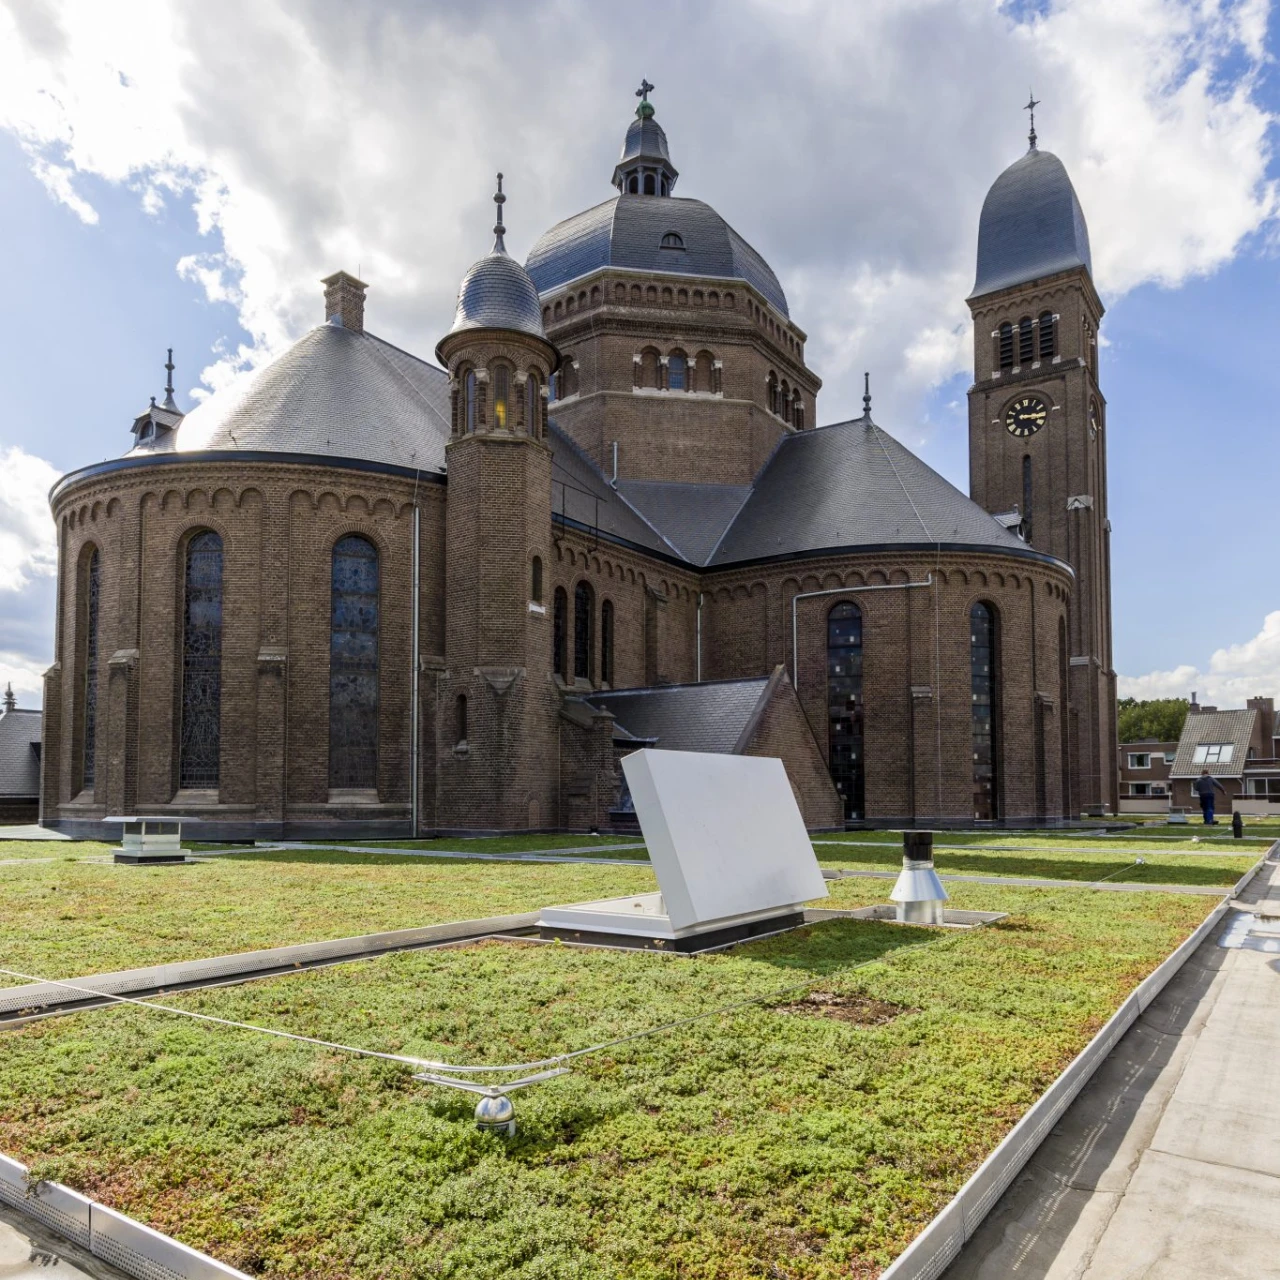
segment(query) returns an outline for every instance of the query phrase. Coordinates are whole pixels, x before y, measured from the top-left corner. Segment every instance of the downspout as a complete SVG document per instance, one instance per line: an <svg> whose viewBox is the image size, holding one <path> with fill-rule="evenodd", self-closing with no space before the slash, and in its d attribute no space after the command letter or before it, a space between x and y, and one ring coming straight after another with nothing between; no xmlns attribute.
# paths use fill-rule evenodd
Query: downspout
<svg viewBox="0 0 1280 1280"><path fill-rule="evenodd" d="M702 622L703 592L699 591L697 599L696 622L695 680L700 683L702 679Z"/></svg>
<svg viewBox="0 0 1280 1280"><path fill-rule="evenodd" d="M902 583L880 584L857 587L844 587L799 593L792 598L792 650L793 664L792 683L798 694L798 637L797 604L799 600L825 596L863 593L875 591L900 590L933 586L934 578L931 570L924 580Z"/></svg>
<svg viewBox="0 0 1280 1280"><path fill-rule="evenodd" d="M419 777L420 743L419 676L420 620L420 509L416 502L416 489L412 520L411 576L413 593L411 611L411 835L416 838L419 833L420 807L420 781Z"/></svg>

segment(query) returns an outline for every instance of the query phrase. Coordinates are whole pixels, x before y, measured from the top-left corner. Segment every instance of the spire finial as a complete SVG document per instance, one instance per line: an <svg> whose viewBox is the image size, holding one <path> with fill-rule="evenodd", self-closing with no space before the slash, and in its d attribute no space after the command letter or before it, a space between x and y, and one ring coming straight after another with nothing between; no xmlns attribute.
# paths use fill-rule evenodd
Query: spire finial
<svg viewBox="0 0 1280 1280"><path fill-rule="evenodd" d="M176 401L174 397L173 374L175 367L172 358L174 350L170 347L167 351L167 360L165 367L167 374L165 389L165 399L162 406L168 410L177 411Z"/></svg>
<svg viewBox="0 0 1280 1280"><path fill-rule="evenodd" d="M16 699L12 690L11 682L7 682L3 700L4 708L6 712L16 710Z"/></svg>
<svg viewBox="0 0 1280 1280"><path fill-rule="evenodd" d="M1034 125L1034 108L1040 104L1039 100L1034 99L1034 94L1029 89L1029 100L1024 109L1028 111L1030 116L1029 144L1030 150L1035 150L1037 143L1037 137Z"/></svg>
<svg viewBox="0 0 1280 1280"><path fill-rule="evenodd" d="M870 420L871 408L871 395L869 385L869 372L864 372L864 394L863 398L864 410L864 418Z"/></svg>
<svg viewBox="0 0 1280 1280"><path fill-rule="evenodd" d="M648 118L654 116L654 108L648 100L648 95L656 86L649 82L643 76L640 88L636 90L636 94L641 100L636 112L638 118Z"/></svg>
<svg viewBox="0 0 1280 1280"><path fill-rule="evenodd" d="M495 237L494 252L506 253L504 237L503 211L502 207L505 202L506 198L502 191L503 175L500 171L497 175L497 191L493 197L497 210L496 222L493 229Z"/></svg>

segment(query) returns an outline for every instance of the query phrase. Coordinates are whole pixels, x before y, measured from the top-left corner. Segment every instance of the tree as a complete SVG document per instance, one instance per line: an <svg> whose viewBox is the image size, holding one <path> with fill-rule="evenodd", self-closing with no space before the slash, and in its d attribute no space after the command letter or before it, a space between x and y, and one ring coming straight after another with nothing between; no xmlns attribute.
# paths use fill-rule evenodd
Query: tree
<svg viewBox="0 0 1280 1280"><path fill-rule="evenodd" d="M1133 698L1123 698L1118 701L1118 738L1121 743L1150 739L1161 741L1175 741L1179 739L1190 706L1186 699L1177 698L1140 701Z"/></svg>

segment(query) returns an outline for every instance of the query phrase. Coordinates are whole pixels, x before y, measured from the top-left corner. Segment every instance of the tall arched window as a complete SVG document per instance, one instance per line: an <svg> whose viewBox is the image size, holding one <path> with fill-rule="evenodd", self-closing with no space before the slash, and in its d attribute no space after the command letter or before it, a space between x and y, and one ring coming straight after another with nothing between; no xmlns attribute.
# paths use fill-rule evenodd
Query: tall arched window
<svg viewBox="0 0 1280 1280"><path fill-rule="evenodd" d="M188 542L185 556L179 780L179 788L217 789L220 778L220 720L223 611L223 543L219 534L206 530L193 536Z"/></svg>
<svg viewBox="0 0 1280 1280"><path fill-rule="evenodd" d="M791 419L794 426L797 430L803 430L805 425L804 418L805 418L803 400L801 393L798 390L793 393L792 412Z"/></svg>
<svg viewBox="0 0 1280 1280"><path fill-rule="evenodd" d="M594 594L590 585L585 581L580 581L575 588L574 599L574 678L591 681L593 674L592 654L594 629Z"/></svg>
<svg viewBox="0 0 1280 1280"><path fill-rule="evenodd" d="M568 598L564 587L557 587L554 593L553 610L553 670L563 681L568 679L567 654L568 616Z"/></svg>
<svg viewBox="0 0 1280 1280"><path fill-rule="evenodd" d="M639 182L638 175L632 174L628 180L628 193L638 193L639 189Z"/></svg>
<svg viewBox="0 0 1280 1280"><path fill-rule="evenodd" d="M1058 625L1058 659L1060 762L1061 767L1062 807L1063 817L1073 817L1070 756L1067 634L1065 618L1060 615Z"/></svg>
<svg viewBox="0 0 1280 1280"><path fill-rule="evenodd" d="M656 194L656 186L654 174L650 173L644 176L644 194L648 195L652 195Z"/></svg>
<svg viewBox="0 0 1280 1280"><path fill-rule="evenodd" d="M715 391L714 380L714 357L708 350L700 351L697 357L694 389L704 394Z"/></svg>
<svg viewBox="0 0 1280 1280"><path fill-rule="evenodd" d="M466 742L468 738L468 707L466 694L458 694L455 703L455 744L461 744Z"/></svg>
<svg viewBox="0 0 1280 1280"><path fill-rule="evenodd" d="M510 375L506 365L500 364L494 367L492 374L493 387L492 425L495 430L507 430L509 425Z"/></svg>
<svg viewBox="0 0 1280 1280"><path fill-rule="evenodd" d="M688 361L683 351L676 351L670 355L668 363L668 388L673 391L686 391L688 382Z"/></svg>
<svg viewBox="0 0 1280 1280"><path fill-rule="evenodd" d="M1024 317L1019 323L1019 357L1018 362L1020 366L1028 366L1034 358L1033 329L1032 323L1029 317Z"/></svg>
<svg viewBox="0 0 1280 1280"><path fill-rule="evenodd" d="M827 659L829 771L841 799L846 821L865 817L865 780L863 742L863 689L862 614L856 603L844 602L835 605L828 614Z"/></svg>
<svg viewBox="0 0 1280 1280"><path fill-rule="evenodd" d="M464 387L465 409L465 432L470 433L476 431L477 407L477 378L474 370L470 370L465 374Z"/></svg>
<svg viewBox="0 0 1280 1280"><path fill-rule="evenodd" d="M600 626L601 630L600 661L600 676L602 683L610 685L614 684L614 606L611 600L605 600L601 606Z"/></svg>
<svg viewBox="0 0 1280 1280"><path fill-rule="evenodd" d="M540 556L532 556L531 567L530 600L536 603L542 603L543 597L543 564Z"/></svg>
<svg viewBox="0 0 1280 1280"><path fill-rule="evenodd" d="M769 411L775 414L779 414L779 388L776 376L771 370L767 378L767 402Z"/></svg>
<svg viewBox="0 0 1280 1280"><path fill-rule="evenodd" d="M1040 361L1050 361L1056 353L1056 327L1055 318L1052 312L1046 311L1041 314L1038 319L1039 339L1038 337L1039 357Z"/></svg>
<svg viewBox="0 0 1280 1280"><path fill-rule="evenodd" d="M1022 462L1022 474L1023 504L1022 513L1024 528L1024 535L1027 541L1031 541L1031 528L1033 508L1033 478L1032 461L1030 455L1024 455Z"/></svg>
<svg viewBox="0 0 1280 1280"><path fill-rule="evenodd" d="M785 422L790 422L789 413L791 406L791 394L788 382L784 379L781 384L779 395L779 406L777 410L778 414L782 417Z"/></svg>
<svg viewBox="0 0 1280 1280"><path fill-rule="evenodd" d="M525 387L526 423L527 433L534 438L540 438L540 384L536 373L531 373L527 375Z"/></svg>
<svg viewBox="0 0 1280 1280"><path fill-rule="evenodd" d="M96 718L98 685L100 597L101 593L101 559L98 549L93 547L85 565L83 582L84 620L83 670L84 674L82 785L87 790L93 789L96 773Z"/></svg>
<svg viewBox="0 0 1280 1280"><path fill-rule="evenodd" d="M578 394L578 373L577 366L571 357L565 355L558 375L561 400Z"/></svg>
<svg viewBox="0 0 1280 1280"><path fill-rule="evenodd" d="M1006 322L999 325L998 336L999 366L1002 371L1013 367L1014 361L1014 342L1013 327L1011 323Z"/></svg>
<svg viewBox="0 0 1280 1280"><path fill-rule="evenodd" d="M641 386L647 388L657 388L659 384L659 354L657 350L651 347L644 349L641 353Z"/></svg>
<svg viewBox="0 0 1280 1280"><path fill-rule="evenodd" d="M998 641L995 613L990 605L978 601L970 610L973 785L974 818L980 820L993 820L999 817L1000 778L998 773L999 741Z"/></svg>
<svg viewBox="0 0 1280 1280"><path fill-rule="evenodd" d="M350 534L337 542L332 552L329 735L329 786L333 789L376 789L377 782L379 679L379 566L377 549L365 538Z"/></svg>

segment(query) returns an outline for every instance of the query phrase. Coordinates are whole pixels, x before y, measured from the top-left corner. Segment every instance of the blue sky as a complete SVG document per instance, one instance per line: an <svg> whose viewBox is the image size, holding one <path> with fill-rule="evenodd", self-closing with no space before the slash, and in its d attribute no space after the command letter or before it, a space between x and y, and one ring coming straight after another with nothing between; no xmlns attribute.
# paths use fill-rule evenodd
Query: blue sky
<svg viewBox="0 0 1280 1280"><path fill-rule="evenodd" d="M525 48L498 103L482 89L494 46L453 6L246 6L50 4L50 21L0 0L0 129L0 216L8 305L0 309L0 377L9 403L0 438L0 671L31 705L52 651L52 583L36 491L56 473L125 451L130 421L162 387L164 348L174 346L181 403L271 356L321 318L319 276L342 265L370 279L369 327L425 355L448 324L458 276L484 247L492 168L508 172L510 248L522 254L547 225L601 199L633 104L629 85L647 70L681 176L680 192L712 202L776 267L824 384L821 422L858 412L861 369L872 368L877 419L961 487L967 487L968 290L982 193L1025 146L1025 82L1036 80L1040 142L1067 162L1089 218L1097 279L1108 306L1101 376L1108 402L1116 666L1134 691L1155 695L1197 689L1226 703L1252 692L1280 694L1280 573L1269 550L1280 443L1273 421L1279 385L1273 134L1280 93L1271 63L1276 18L1260 0L1217 6L1134 0L1120 16L1101 0L1029 5L865 2L847 21L842 6L753 4L755 22L733 22L734 6L658 4L700 49L719 48L708 64L654 32L627 41L621 15L566 0L552 7L495 5L508 46ZM540 50L561 50L565 23L581 31L580 48L540 76Z"/></svg>

